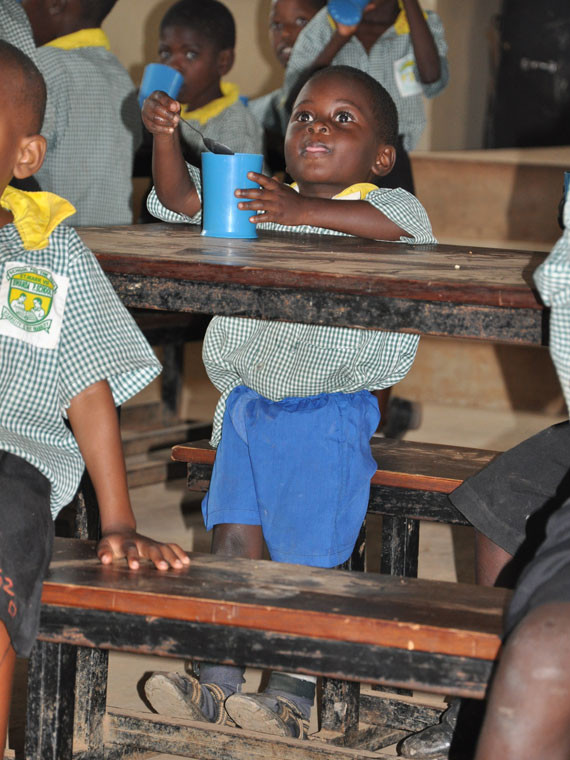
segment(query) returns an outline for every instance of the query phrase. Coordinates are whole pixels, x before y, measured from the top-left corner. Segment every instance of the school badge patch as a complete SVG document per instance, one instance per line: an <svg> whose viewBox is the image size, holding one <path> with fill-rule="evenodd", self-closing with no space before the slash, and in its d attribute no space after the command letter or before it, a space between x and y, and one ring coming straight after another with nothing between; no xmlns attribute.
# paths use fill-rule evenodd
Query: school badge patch
<svg viewBox="0 0 570 760"><path fill-rule="evenodd" d="M7 335L42 348L54 349L58 344L69 280L41 267L35 267L23 262L6 262L0 292L0 334Z"/></svg>

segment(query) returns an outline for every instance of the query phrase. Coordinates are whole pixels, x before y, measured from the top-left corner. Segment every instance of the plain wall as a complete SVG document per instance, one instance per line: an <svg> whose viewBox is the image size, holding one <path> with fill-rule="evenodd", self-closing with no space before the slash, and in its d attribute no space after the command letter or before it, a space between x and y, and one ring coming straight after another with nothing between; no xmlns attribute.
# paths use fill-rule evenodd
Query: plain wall
<svg viewBox="0 0 570 760"><path fill-rule="evenodd" d="M490 55L489 33L494 15L498 12L502 0L423 0L423 8L438 11L444 24L449 47L450 83L444 92L431 101L426 101L428 125L418 148L426 150L474 149L482 147L486 101L489 89ZM280 82L282 70L274 59L269 42L267 23L270 0L224 0L236 19L237 33L236 63L228 78L239 85L242 95L255 96L274 89ZM120 0L103 25L111 40L113 50L129 71L134 81L139 84L145 63L156 60L159 21L173 0Z"/></svg>

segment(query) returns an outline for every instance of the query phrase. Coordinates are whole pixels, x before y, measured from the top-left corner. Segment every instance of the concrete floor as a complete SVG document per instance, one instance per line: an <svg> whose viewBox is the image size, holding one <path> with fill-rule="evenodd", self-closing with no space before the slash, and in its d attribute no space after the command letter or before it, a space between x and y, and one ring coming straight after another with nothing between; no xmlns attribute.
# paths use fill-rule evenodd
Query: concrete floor
<svg viewBox="0 0 570 760"><path fill-rule="evenodd" d="M422 422L419 429L407 434L406 439L501 450L506 449L562 418L554 415L492 411L431 404L424 404ZM140 531L163 541L175 541L189 551L208 552L210 540L202 525L199 496L187 493L184 481L179 480L132 489L132 499ZM419 576L427 578L473 582L473 554L471 529L424 523L421 527ZM182 668L182 663L176 660L117 653L111 653L108 696L108 705L137 710L146 710L137 687L146 674L154 670L177 670ZM11 746L21 739L23 716L23 678L18 678L12 720L14 728ZM247 673L246 691L257 690L260 674L256 672ZM369 561L369 570L374 571L378 566L378 558L372 551ZM157 755L155 760L166 760L172 756ZM211 410L211 404L207 404L208 414ZM20 671L25 670L21 662Z"/></svg>

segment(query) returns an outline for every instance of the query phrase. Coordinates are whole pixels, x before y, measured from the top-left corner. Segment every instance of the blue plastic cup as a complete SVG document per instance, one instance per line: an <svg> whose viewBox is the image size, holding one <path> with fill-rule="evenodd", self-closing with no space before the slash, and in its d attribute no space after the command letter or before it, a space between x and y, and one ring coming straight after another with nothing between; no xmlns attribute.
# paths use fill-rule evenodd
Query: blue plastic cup
<svg viewBox="0 0 570 760"><path fill-rule="evenodd" d="M237 204L241 201L234 194L236 189L259 187L256 183L247 178L247 173L251 171L262 173L263 155L240 153L229 155L205 152L201 154L202 164L202 196L203 224L202 235L221 238L257 238L256 225L249 221L249 217L256 213L248 210L239 210Z"/></svg>
<svg viewBox="0 0 570 760"><path fill-rule="evenodd" d="M361 21L364 9L371 0L328 0L328 11L333 20L337 23L349 26L357 25Z"/></svg>
<svg viewBox="0 0 570 760"><path fill-rule="evenodd" d="M141 108L146 98L153 92L157 90L163 91L172 98L176 99L184 81L183 75L177 70L164 64L158 63L150 63L145 67L141 84L139 91L139 104Z"/></svg>

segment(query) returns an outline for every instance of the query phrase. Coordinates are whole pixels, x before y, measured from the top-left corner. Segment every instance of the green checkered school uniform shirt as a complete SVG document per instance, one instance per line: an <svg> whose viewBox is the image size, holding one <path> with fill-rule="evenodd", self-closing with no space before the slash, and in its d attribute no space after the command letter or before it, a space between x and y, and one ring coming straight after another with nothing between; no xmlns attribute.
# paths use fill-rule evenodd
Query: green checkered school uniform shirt
<svg viewBox="0 0 570 760"><path fill-rule="evenodd" d="M66 198L76 207L76 213L65 222L74 226L132 224L132 170L135 151L142 139L142 125L135 87L124 67L109 50L99 44L87 45L71 49L48 46L35 48L30 26L25 13L15 0L2 0L2 4L7 3L8 12L0 11L0 37L17 46L32 57L45 78L48 95L46 115L42 132L48 144L46 157L42 166L35 176L42 189ZM82 30L97 33L105 40L101 30Z"/></svg>
<svg viewBox="0 0 570 760"><path fill-rule="evenodd" d="M21 4L18 0L0 0L0 39L7 41L21 50L37 64L36 53L36 47L28 18Z"/></svg>
<svg viewBox="0 0 570 760"><path fill-rule="evenodd" d="M544 303L550 307L549 344L550 351L562 388L568 409L570 410L570 200L566 200L563 216L565 228L562 235L545 261L534 273L534 280Z"/></svg>
<svg viewBox="0 0 570 760"><path fill-rule="evenodd" d="M73 228L60 224L51 232L46 248L27 249L17 227L15 222L0 228L0 449L24 458L44 474L51 483L51 507L53 516L74 497L85 466L76 442L65 422L66 412L72 399L89 386L105 378L109 383L115 402L118 406L137 393L160 373L160 365L146 340L117 296L91 251L85 247ZM38 218L34 208L29 216ZM28 194L8 188L13 193Z"/></svg>
<svg viewBox="0 0 570 760"><path fill-rule="evenodd" d="M404 146L407 151L414 150L425 127L426 121L423 100L424 96L430 98L438 94L447 84L449 77L447 58L447 48L442 22L436 13L427 10L427 22L433 36L440 57L441 75L437 82L426 84L421 83L415 60L410 33L399 34L394 24L374 43L368 54L356 36L352 37L337 54L333 60L333 65L348 65L367 73L382 84L392 96L397 108L399 120L399 132L403 137ZM288 93L295 88L299 79L311 66L333 35L333 27L325 7L315 15L301 32L295 43L286 70L284 87Z"/></svg>
<svg viewBox="0 0 570 760"><path fill-rule="evenodd" d="M340 392L347 393L385 388L395 384L406 375L414 360L420 336L400 333L217 316L209 324L203 347L203 360L210 379L222 394L215 411L211 444L215 446L219 443L226 401L233 388L244 384L265 397L275 401L288 397ZM400 241L409 243L436 243L427 214L417 199L406 191L377 188L368 193L365 199L408 233ZM172 212L160 203L153 188L148 200L149 211L163 221L200 223L201 212L191 218ZM268 223L257 225L261 229L331 235L346 235L337 231L307 226L294 227ZM200 177L197 168L189 166L189 171L197 189L201 193Z"/></svg>

